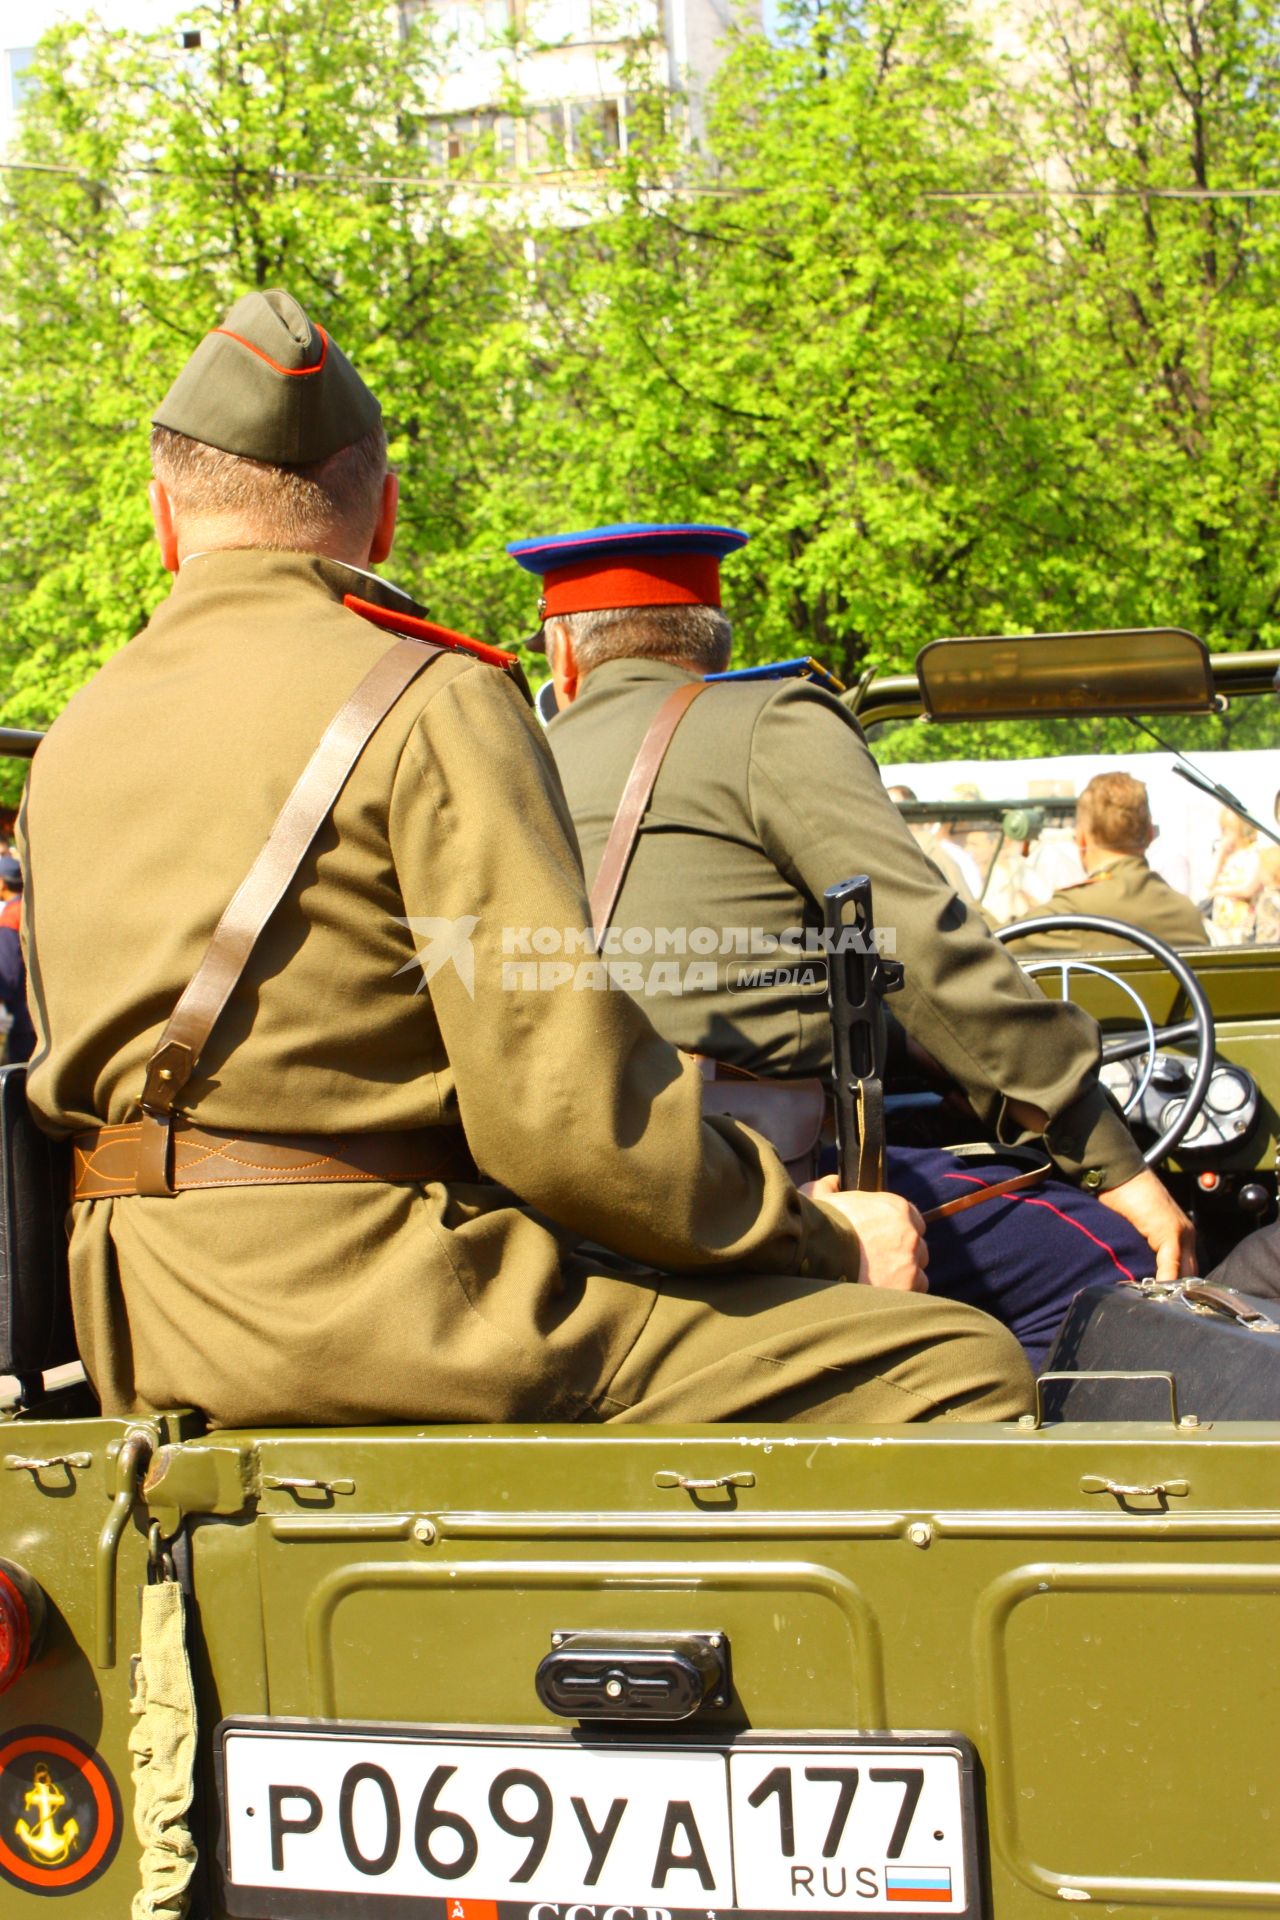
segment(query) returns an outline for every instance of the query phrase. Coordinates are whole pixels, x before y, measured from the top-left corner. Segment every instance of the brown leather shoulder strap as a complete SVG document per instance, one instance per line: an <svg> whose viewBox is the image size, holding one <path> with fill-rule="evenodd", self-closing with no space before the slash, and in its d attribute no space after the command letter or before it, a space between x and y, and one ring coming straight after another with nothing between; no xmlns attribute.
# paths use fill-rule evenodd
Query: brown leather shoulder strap
<svg viewBox="0 0 1280 1920"><path fill-rule="evenodd" d="M690 705L706 689L706 680L694 680L674 690L661 705L642 742L625 786L589 896L597 952L609 927L656 780L671 739Z"/></svg>
<svg viewBox="0 0 1280 1920"><path fill-rule="evenodd" d="M1052 1175L1054 1169L1052 1161L1047 1160L1043 1165L986 1186L979 1186L956 1198L928 1209L921 1216L926 1225L1028 1187Z"/></svg>
<svg viewBox="0 0 1280 1920"><path fill-rule="evenodd" d="M172 1194L172 1131L176 1100L192 1075L201 1054L266 925L294 877L367 742L401 693L443 649L405 638L381 656L334 717L275 820L265 844L221 918L197 970L177 1004L148 1063L142 1101L143 1118L137 1158L137 1192L152 1195Z"/></svg>

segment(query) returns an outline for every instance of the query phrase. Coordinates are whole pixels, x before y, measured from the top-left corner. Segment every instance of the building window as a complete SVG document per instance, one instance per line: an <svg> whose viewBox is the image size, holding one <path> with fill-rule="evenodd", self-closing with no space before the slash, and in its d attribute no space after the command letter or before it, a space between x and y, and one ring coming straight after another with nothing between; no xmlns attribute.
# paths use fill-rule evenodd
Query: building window
<svg viewBox="0 0 1280 1920"><path fill-rule="evenodd" d="M503 169L512 169L516 163L516 122L512 116L493 112L477 112L428 122L426 129L427 146L433 163L443 169L465 162L474 155L482 160L492 157Z"/></svg>
<svg viewBox="0 0 1280 1920"><path fill-rule="evenodd" d="M620 103L616 100L574 102L570 110L572 163L576 169L597 168L607 165L617 156L621 143Z"/></svg>
<svg viewBox="0 0 1280 1920"><path fill-rule="evenodd" d="M7 50L6 59L11 106L16 110L20 107L34 85L34 79L28 72L35 58L35 47Z"/></svg>
<svg viewBox="0 0 1280 1920"><path fill-rule="evenodd" d="M537 107L526 119L528 165L535 171L563 171L568 163L565 109L559 102Z"/></svg>

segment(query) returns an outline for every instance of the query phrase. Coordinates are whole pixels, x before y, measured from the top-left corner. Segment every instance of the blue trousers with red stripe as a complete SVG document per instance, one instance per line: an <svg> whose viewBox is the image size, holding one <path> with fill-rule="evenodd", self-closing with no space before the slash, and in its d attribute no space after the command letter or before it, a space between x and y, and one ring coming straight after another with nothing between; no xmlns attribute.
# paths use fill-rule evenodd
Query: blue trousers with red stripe
<svg viewBox="0 0 1280 1920"><path fill-rule="evenodd" d="M1020 1341L1033 1367L1040 1367L1073 1296L1085 1286L1149 1277L1154 1273L1154 1254L1137 1230L1096 1198L1064 1180L1047 1178L1039 1184L933 1223L927 1229L929 1291L974 1305L1007 1325ZM942 1149L890 1148L887 1157L887 1185L922 1211L1025 1170L1024 1164L962 1160Z"/></svg>

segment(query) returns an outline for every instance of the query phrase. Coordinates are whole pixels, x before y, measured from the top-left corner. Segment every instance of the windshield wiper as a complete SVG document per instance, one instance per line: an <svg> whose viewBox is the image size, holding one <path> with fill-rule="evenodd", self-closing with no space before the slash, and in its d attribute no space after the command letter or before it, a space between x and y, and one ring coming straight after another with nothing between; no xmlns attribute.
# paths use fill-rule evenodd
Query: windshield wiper
<svg viewBox="0 0 1280 1920"><path fill-rule="evenodd" d="M1171 771L1189 784L1226 807L1276 844L1280 846L1280 832L1257 819L1237 796L1193 763L1180 750L1166 742L1150 726L1131 715L1127 715L1128 724L1145 733L1164 751L1172 755L1176 761Z"/></svg>

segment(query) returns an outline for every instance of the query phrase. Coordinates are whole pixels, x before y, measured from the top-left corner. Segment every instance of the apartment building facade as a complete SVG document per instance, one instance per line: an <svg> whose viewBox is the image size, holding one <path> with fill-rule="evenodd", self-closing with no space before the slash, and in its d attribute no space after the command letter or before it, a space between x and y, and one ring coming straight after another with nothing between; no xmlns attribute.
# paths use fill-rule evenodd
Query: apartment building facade
<svg viewBox="0 0 1280 1920"><path fill-rule="evenodd" d="M630 148L637 134L636 92L665 87L680 104L681 123L693 139L701 133L706 90L724 54L726 38L735 26L760 25L760 0L398 0L396 14L402 34L429 34L440 66L434 109L423 130L427 160L443 170L482 149L488 164L550 176L593 173ZM90 0L29 0L0 7L0 152L8 148L17 127L37 41L53 25L88 14ZM108 28L156 32L172 26L177 50L180 7L172 0L97 0L92 10Z"/></svg>

